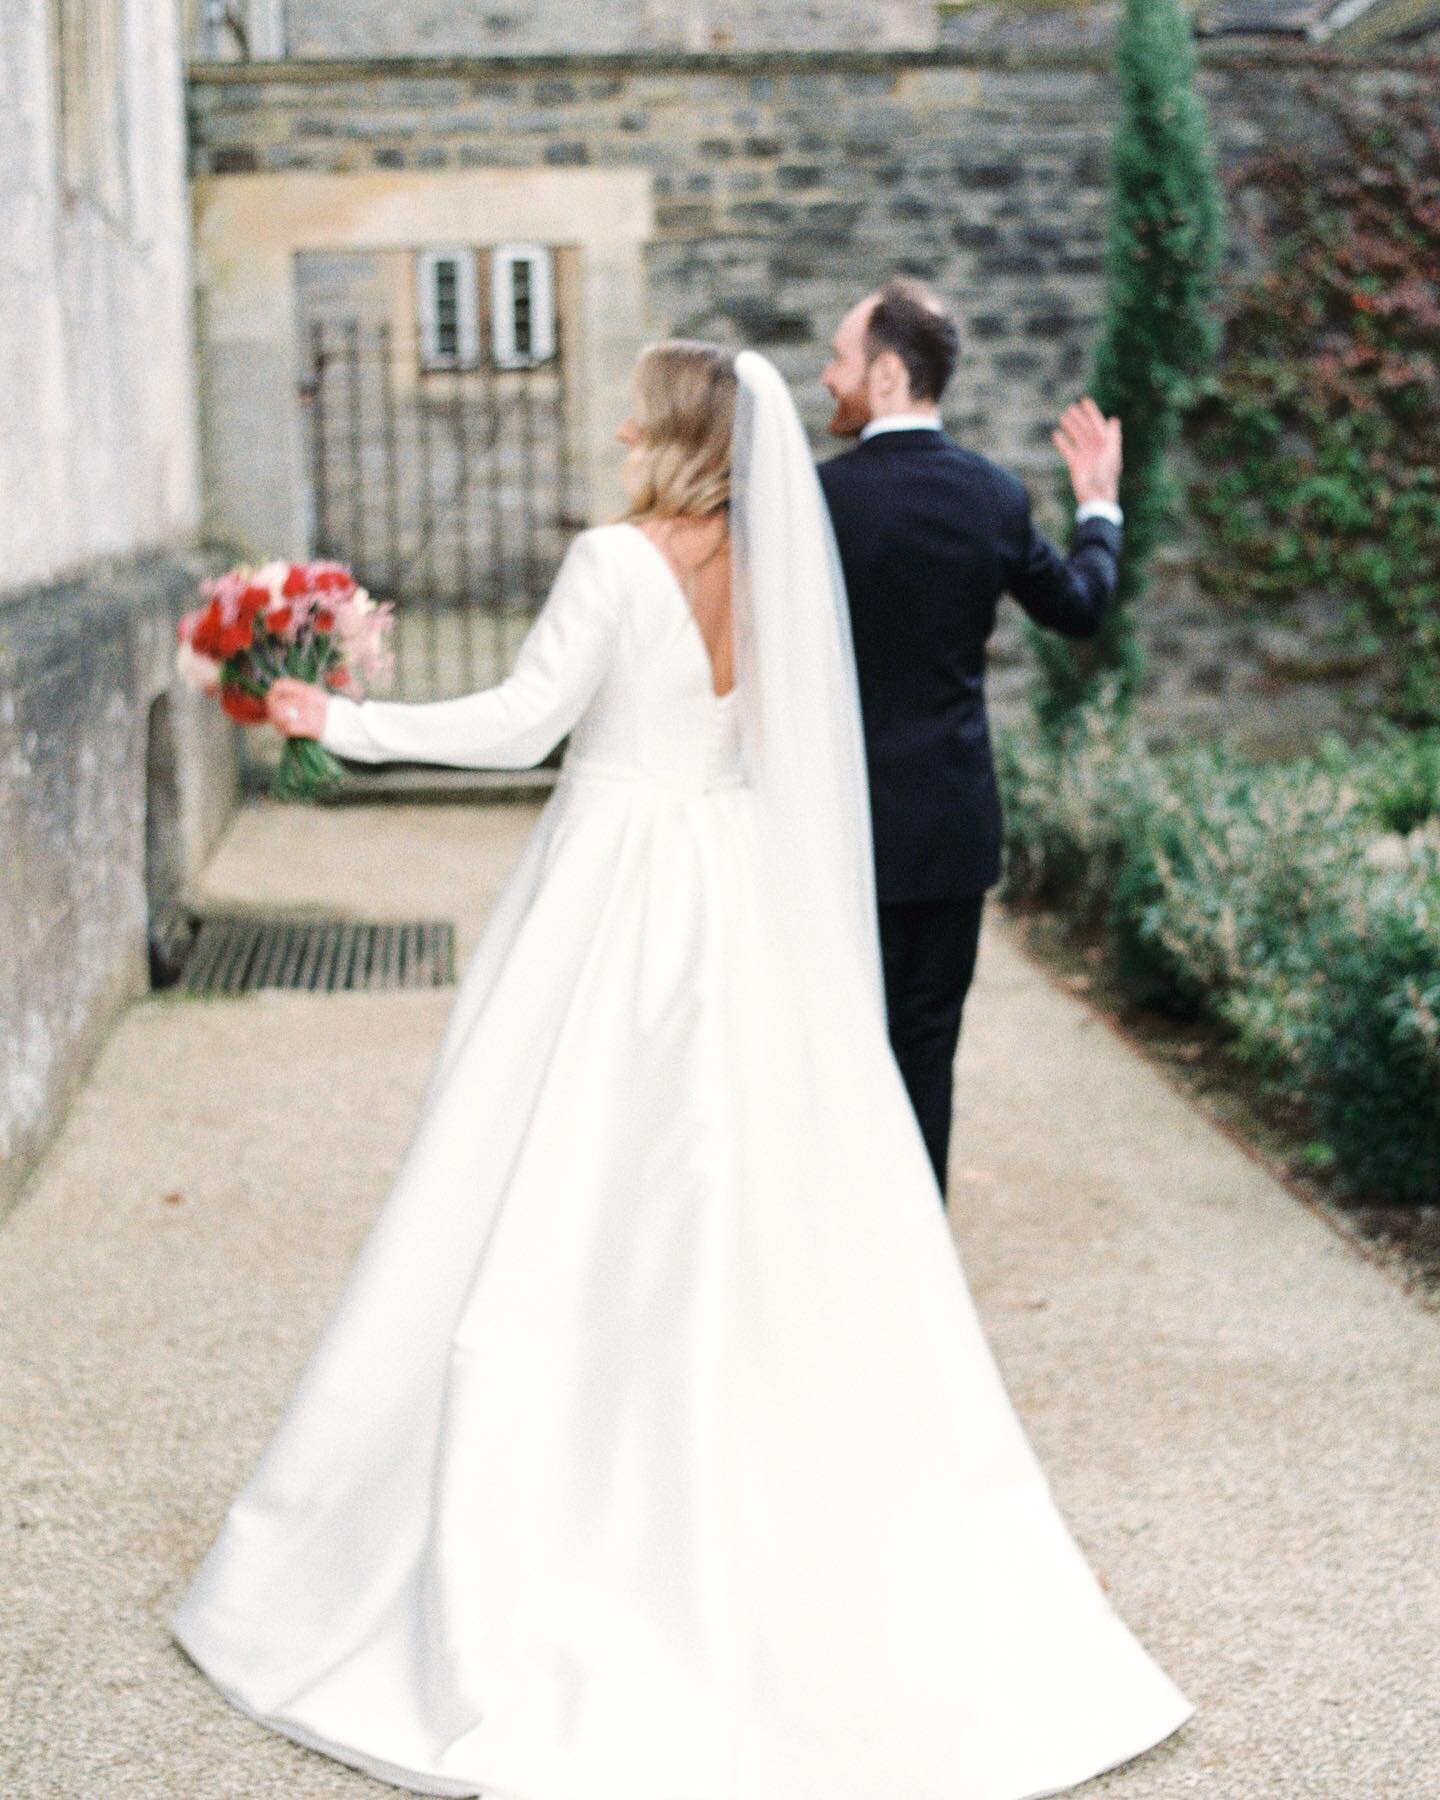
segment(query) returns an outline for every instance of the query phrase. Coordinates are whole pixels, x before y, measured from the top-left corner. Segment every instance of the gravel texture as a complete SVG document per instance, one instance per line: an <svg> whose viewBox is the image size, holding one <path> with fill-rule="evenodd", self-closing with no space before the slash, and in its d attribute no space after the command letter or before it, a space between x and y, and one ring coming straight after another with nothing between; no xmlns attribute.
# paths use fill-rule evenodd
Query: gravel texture
<svg viewBox="0 0 1440 1800"><path fill-rule="evenodd" d="M1216 1800L1409 1800L1440 1793L1440 1323L1248 1159L1085 1007L1023 958L997 915L990 921L960 1057L951 1213L961 1256L1014 1396L1069 1520L1124 1616L1198 1706L1178 1735L1083 1791L1134 1800L1196 1794ZM0 1548L0 1795L285 1800L394 1791L261 1730L228 1706L170 1641L163 1623L265 1439L399 1161L452 995L440 992L145 999L128 1010L105 1045L58 1142L0 1233ZM529 806L281 807L267 801L241 813L206 875L216 901L342 908L364 917L453 917L463 960L534 816ZM964 1800L963 1744L956 1744L957 1800Z"/></svg>

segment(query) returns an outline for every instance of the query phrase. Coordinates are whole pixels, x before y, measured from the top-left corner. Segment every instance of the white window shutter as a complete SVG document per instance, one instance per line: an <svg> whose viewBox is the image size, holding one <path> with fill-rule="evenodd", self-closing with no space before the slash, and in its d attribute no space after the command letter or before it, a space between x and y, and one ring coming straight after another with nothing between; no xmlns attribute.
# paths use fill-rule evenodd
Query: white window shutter
<svg viewBox="0 0 1440 1800"><path fill-rule="evenodd" d="M475 252L470 246L428 248L417 253L417 274L421 356L422 366L429 369L473 368L480 357Z"/></svg>
<svg viewBox="0 0 1440 1800"><path fill-rule="evenodd" d="M492 346L495 363L500 368L525 368L550 359L555 353L556 343L553 259L549 246L532 243L509 243L497 245L492 254Z"/></svg>

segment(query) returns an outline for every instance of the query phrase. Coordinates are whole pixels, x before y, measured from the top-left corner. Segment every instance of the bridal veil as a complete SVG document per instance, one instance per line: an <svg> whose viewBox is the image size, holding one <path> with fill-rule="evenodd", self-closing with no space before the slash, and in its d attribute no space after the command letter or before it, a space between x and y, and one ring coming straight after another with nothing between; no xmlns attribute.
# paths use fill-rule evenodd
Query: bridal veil
<svg viewBox="0 0 1440 1800"><path fill-rule="evenodd" d="M756 352L742 351L735 361L739 387L733 440L731 513L735 654L743 746L786 946L816 1006L831 1017L831 999L850 999L859 983L876 1018L883 1021L883 992L879 955L868 789L860 705L844 583L828 511L801 423L787 386L773 364Z"/></svg>

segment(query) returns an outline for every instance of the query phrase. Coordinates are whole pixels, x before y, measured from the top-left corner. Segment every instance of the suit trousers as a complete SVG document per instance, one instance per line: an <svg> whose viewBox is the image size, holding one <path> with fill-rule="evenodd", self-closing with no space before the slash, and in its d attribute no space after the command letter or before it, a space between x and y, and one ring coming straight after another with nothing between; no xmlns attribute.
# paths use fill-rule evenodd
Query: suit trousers
<svg viewBox="0 0 1440 1800"><path fill-rule="evenodd" d="M953 1071L964 1004L974 972L985 894L981 893L930 900L881 902L878 912L890 1040L944 1199L953 1101Z"/></svg>

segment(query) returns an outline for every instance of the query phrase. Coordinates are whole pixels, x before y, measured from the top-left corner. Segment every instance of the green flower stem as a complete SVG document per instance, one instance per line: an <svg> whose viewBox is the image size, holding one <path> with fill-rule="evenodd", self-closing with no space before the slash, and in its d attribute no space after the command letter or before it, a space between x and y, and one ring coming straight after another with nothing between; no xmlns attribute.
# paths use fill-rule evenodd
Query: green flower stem
<svg viewBox="0 0 1440 1800"><path fill-rule="evenodd" d="M271 785L271 793L277 799L288 802L309 802L332 792L343 781L343 769L337 758L314 738L293 737L286 740Z"/></svg>

